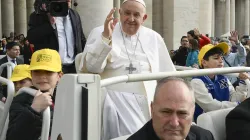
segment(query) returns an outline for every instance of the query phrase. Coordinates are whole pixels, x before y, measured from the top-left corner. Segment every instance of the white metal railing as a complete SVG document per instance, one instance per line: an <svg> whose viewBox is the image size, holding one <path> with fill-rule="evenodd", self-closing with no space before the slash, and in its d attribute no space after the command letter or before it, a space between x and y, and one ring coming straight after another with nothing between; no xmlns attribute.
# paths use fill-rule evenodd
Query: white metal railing
<svg viewBox="0 0 250 140"><path fill-rule="evenodd" d="M13 70L15 66L15 64L11 62L5 62L7 63L3 63L0 67L0 75L2 73L4 68L7 67L7 78L8 80L11 76Z"/></svg>
<svg viewBox="0 0 250 140"><path fill-rule="evenodd" d="M0 78L0 82L5 84L8 85L7 88L7 94L8 92L7 97L6 102L5 102L3 110L2 119L0 121L0 140L3 140L3 138L1 138L6 136L2 134L4 126L5 126L5 123L7 119L9 109L11 105L14 95L14 93L15 91L13 82L5 78L1 77Z"/></svg>
<svg viewBox="0 0 250 140"><path fill-rule="evenodd" d="M180 71L185 70L197 70L197 68L188 67L184 66L181 66L175 65L176 70L179 70L177 71L182 70Z"/></svg>
<svg viewBox="0 0 250 140"><path fill-rule="evenodd" d="M3 77L0 77L0 83L7 85L8 85L7 88L7 98L4 104L0 104L3 106L3 110L1 111L3 111L0 115L1 115L0 126L0 140L3 140L5 136L5 135L2 134L4 129L3 129L5 126L5 122L7 121L9 108L10 108L14 95L15 89L14 90L14 85L12 81L8 80L11 77L12 71L13 70L15 66L12 62L8 62L3 64L0 66L0 76L1 74L2 73L4 68L7 67L7 79Z"/></svg>
<svg viewBox="0 0 250 140"><path fill-rule="evenodd" d="M250 72L250 67L230 67L226 68L220 68L206 69L202 69L183 71L164 72L155 73L141 74L131 74L120 76L110 78L102 80L101 81L101 87L106 87L106 86L124 82L131 82L144 81L157 80L161 79L165 77L171 77L169 76L178 77L189 77L206 75L217 74L239 73L242 72Z"/></svg>

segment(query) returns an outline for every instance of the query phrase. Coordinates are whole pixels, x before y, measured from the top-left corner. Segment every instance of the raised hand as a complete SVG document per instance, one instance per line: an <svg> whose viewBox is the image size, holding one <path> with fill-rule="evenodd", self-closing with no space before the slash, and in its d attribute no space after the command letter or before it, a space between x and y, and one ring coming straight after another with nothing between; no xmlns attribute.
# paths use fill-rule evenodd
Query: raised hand
<svg viewBox="0 0 250 140"><path fill-rule="evenodd" d="M194 32L195 36L199 37L201 35L197 27L196 29L195 27Z"/></svg>
<svg viewBox="0 0 250 140"><path fill-rule="evenodd" d="M35 111L40 113L41 112L45 110L48 106L52 105L52 102L51 93L49 92L42 93L39 89L39 92L38 90L33 100L33 102L31 106Z"/></svg>
<svg viewBox="0 0 250 140"><path fill-rule="evenodd" d="M235 43L238 42L238 35L237 31L231 31L230 33L231 35L230 40L234 41Z"/></svg>
<svg viewBox="0 0 250 140"><path fill-rule="evenodd" d="M102 34L104 37L109 39L113 36L112 35L114 28L118 21L118 19L114 19L113 15L116 10L116 8L113 8L108 15L104 23L104 30Z"/></svg>

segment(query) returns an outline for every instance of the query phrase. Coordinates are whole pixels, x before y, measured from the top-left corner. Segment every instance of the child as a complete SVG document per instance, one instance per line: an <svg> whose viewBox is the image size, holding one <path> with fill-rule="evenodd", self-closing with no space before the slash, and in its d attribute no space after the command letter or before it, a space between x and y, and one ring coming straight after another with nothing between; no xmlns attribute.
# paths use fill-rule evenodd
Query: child
<svg viewBox="0 0 250 140"><path fill-rule="evenodd" d="M236 88L237 90L236 91L230 82L225 76L221 75L215 75L211 74L213 75L201 76L193 77L192 81L191 79L191 84L194 89L195 94L196 106L196 107L194 116L195 122L197 118L201 113L226 108L234 107L236 106L242 101L246 98L246 92L247 88L246 85L242 84ZM229 46L225 43L221 43L215 46L211 44L205 45L200 51L199 56L198 54L199 63L200 67L205 69L214 68L221 68L224 66L223 63L223 54L226 54L228 50ZM242 81L248 78L248 75L245 73L240 73L239 77Z"/></svg>
<svg viewBox="0 0 250 140"><path fill-rule="evenodd" d="M30 65L29 70L31 70L32 82L34 88L38 90L35 97L24 93L16 96L14 99L10 109L9 116L9 127L7 133L6 140L18 140L16 139L25 140L38 140L41 134L42 120L42 113L45 109L53 104L54 90L62 75L61 70L62 72L62 66L60 57L57 51L48 49L43 49L35 52L32 56ZM52 110L53 112L53 107Z"/></svg>
<svg viewBox="0 0 250 140"><path fill-rule="evenodd" d="M14 82L15 88L15 92L17 92L20 88L25 87L30 87L32 86L31 75L30 70L28 70L29 66L30 65L21 64L23 65L19 65L15 66L15 67L12 73L10 80L13 82Z"/></svg>
<svg viewBox="0 0 250 140"><path fill-rule="evenodd" d="M186 61L186 65L187 67L191 67L198 68L198 62L199 46L198 41L194 39L190 39L189 42L189 50L188 55Z"/></svg>

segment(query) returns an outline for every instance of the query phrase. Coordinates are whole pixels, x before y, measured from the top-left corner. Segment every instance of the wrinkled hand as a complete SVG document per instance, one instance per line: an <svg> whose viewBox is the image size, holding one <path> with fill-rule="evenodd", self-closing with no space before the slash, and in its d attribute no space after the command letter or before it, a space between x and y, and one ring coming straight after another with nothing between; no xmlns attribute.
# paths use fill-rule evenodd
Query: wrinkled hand
<svg viewBox="0 0 250 140"><path fill-rule="evenodd" d="M248 74L244 72L245 73L240 73L239 76L240 80L244 80L249 79L249 75Z"/></svg>
<svg viewBox="0 0 250 140"><path fill-rule="evenodd" d="M1 101L5 103L6 102L6 98L4 97L2 97Z"/></svg>
<svg viewBox="0 0 250 140"><path fill-rule="evenodd" d="M238 42L238 35L237 31L231 31L230 33L231 35L230 40L234 41L235 43Z"/></svg>
<svg viewBox="0 0 250 140"><path fill-rule="evenodd" d="M201 35L197 27L196 29L195 27L194 32L195 36L199 37Z"/></svg>
<svg viewBox="0 0 250 140"><path fill-rule="evenodd" d="M52 105L52 100L51 93L49 92L42 93L39 89L39 92L38 90L33 100L33 102L31 106L35 111L40 113L41 112L45 110L45 109L51 105Z"/></svg>
<svg viewBox="0 0 250 140"><path fill-rule="evenodd" d="M102 34L104 37L110 39L112 35L114 28L118 21L118 19L114 19L113 15L116 10L116 8L113 8L108 15L104 23L104 30Z"/></svg>

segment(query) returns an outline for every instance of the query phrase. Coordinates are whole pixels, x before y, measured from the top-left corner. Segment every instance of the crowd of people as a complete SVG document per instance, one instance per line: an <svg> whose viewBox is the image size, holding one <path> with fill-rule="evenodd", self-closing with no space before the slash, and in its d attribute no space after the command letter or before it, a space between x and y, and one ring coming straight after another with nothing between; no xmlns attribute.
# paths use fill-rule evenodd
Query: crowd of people
<svg viewBox="0 0 250 140"><path fill-rule="evenodd" d="M79 66L82 73L89 73L100 74L102 79L117 76L128 74L150 73L176 71L175 65L204 69L230 67L250 66L250 55L249 51L250 37L244 35L240 40L237 31L232 31L231 36L220 38L213 38L203 34L196 28L187 32L187 34L181 37L181 45L178 50L168 51L163 39L158 33L142 25L147 18L145 1L141 0L124 0L120 9L113 8L107 16L103 26L94 28L86 40L82 30L80 17L76 11L70 9L71 0L67 0L69 11L67 17L53 17L49 13L43 14L34 12L30 15L29 28L27 36L11 33L9 37L4 36L1 40L0 53L5 56L0 61L0 65L9 61L16 65L10 79L14 82L16 91L22 87L30 87L38 91L35 97L25 94L17 95L14 99L9 112L9 125L6 140L38 140L41 134L42 118L41 111L51 106L52 114L55 101L56 86L63 74L76 73L75 64L75 55L82 53L81 61ZM248 117L250 113L249 108L250 101L247 97L247 87L244 81L250 77L247 73L240 73L238 77L227 77L223 75L210 75L193 77L189 82L180 78L170 77L157 81L150 81L127 83L106 86L102 117L102 140L108 140L124 135L133 134L128 140L201 140L214 140L211 132L195 125L196 120L202 113L226 108L236 107L226 118L227 134L227 140L240 138L242 140L248 139L250 132L248 128L250 123ZM5 102L7 97L6 85L0 85L0 101ZM115 19L113 15L119 9L120 20ZM6 68L0 76L7 78ZM34 6L38 5L39 0L35 0ZM18 57L23 54L23 60ZM152 103L147 98L153 98ZM41 9L46 10L44 4Z"/></svg>

